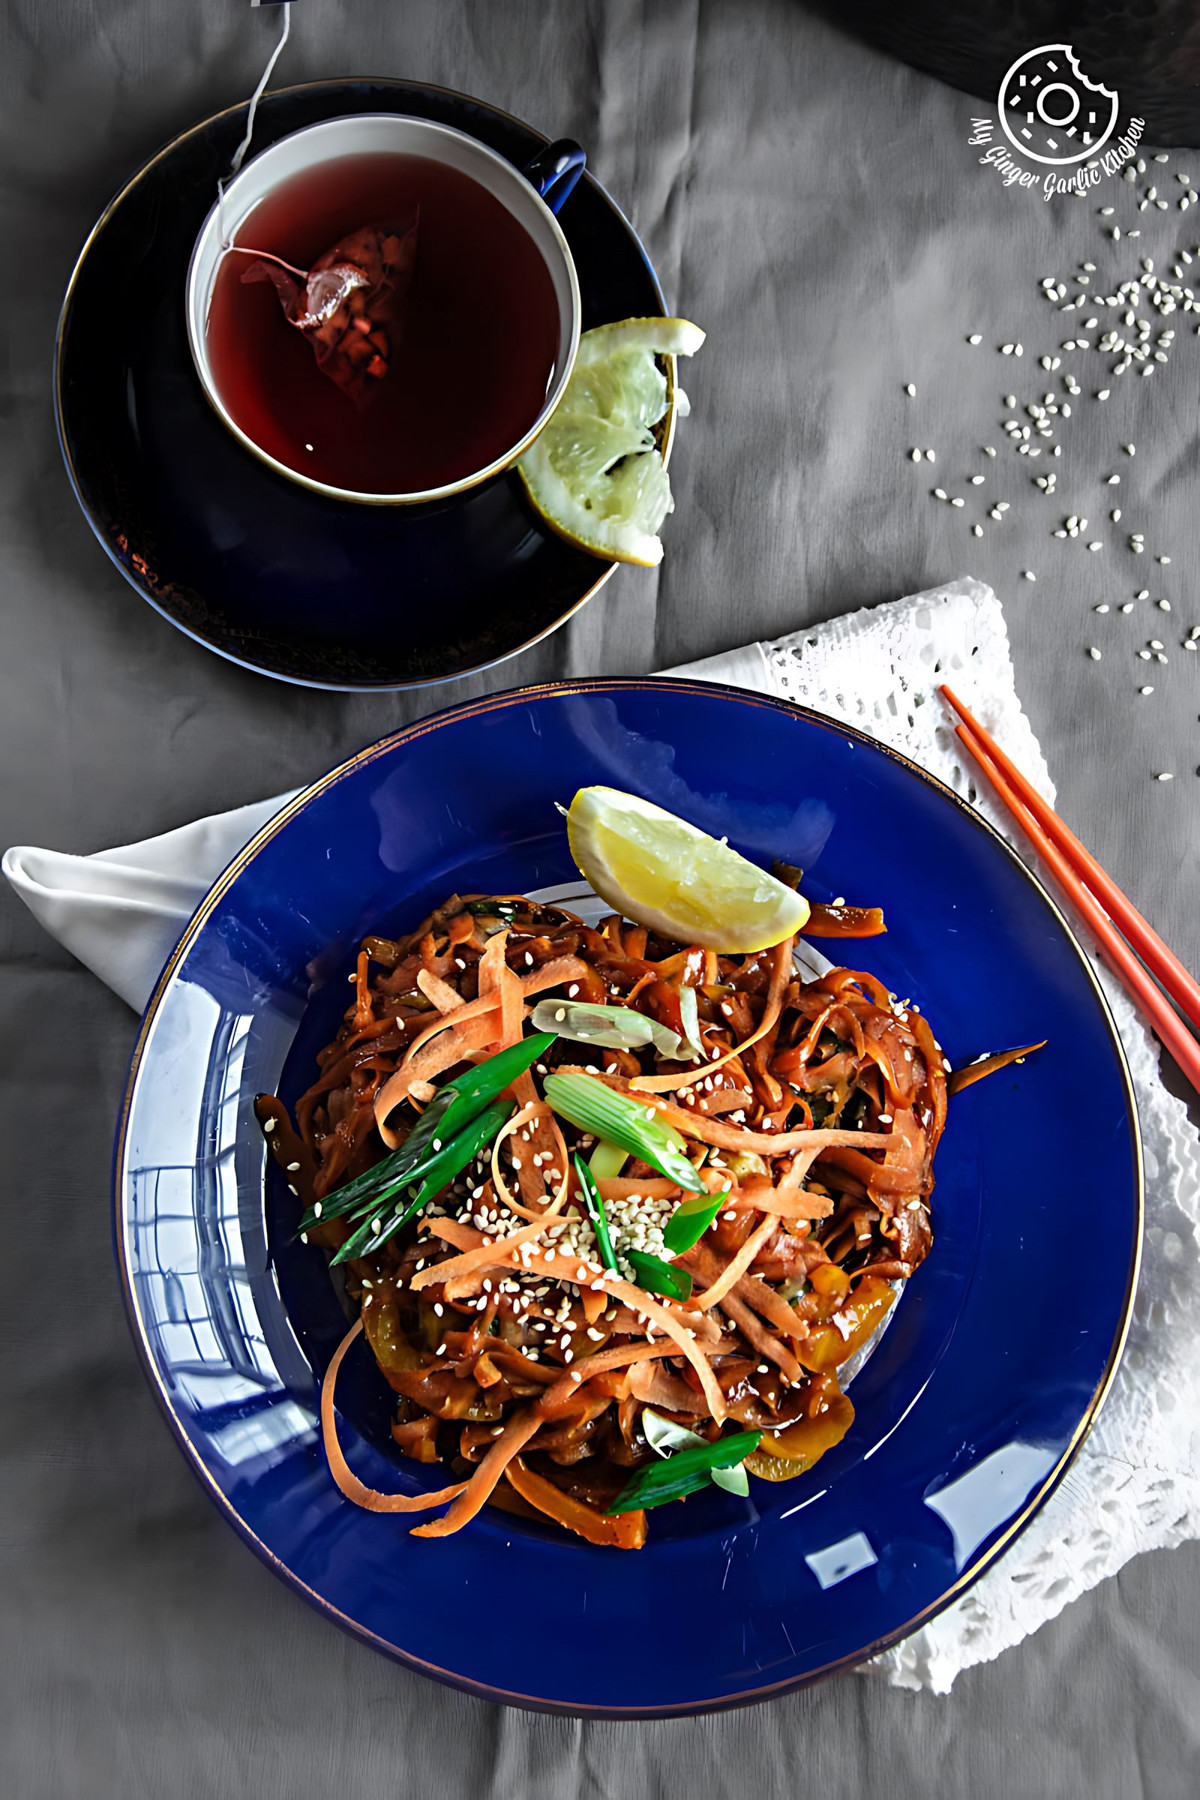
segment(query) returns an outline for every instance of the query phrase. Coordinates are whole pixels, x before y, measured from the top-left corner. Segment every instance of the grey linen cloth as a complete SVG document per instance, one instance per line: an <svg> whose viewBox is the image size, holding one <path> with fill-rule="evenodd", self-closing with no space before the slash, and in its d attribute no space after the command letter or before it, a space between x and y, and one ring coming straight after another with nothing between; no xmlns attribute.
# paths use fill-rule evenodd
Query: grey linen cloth
<svg viewBox="0 0 1200 1800"><path fill-rule="evenodd" d="M355 0L301 0L277 82L361 72L415 76L482 94L554 134L574 134L646 240L673 305L709 329L673 471L678 504L661 573L623 572L565 630L502 670L446 690L445 700L555 674L646 672L974 570L1003 596L1021 693L1059 784L1059 808L1186 961L1197 964L1199 658L1178 651L1200 539L1194 496L1200 360L1182 332L1171 366L1095 405L1089 373L1050 501L1003 445L1004 393L1037 394L1036 360L1076 330L1044 304L1037 281L1093 259L1114 283L1138 267L1133 249L1108 250L1095 206L1130 202L1129 190L1056 205L1001 187L966 146L973 101L868 51L786 0ZM337 1634L259 1566L211 1510L177 1453L137 1368L110 1263L108 1153L130 1040L128 1012L0 894L0 1022L6 1155L0 1321L6 1368L0 1426L0 1791L22 1800L362 1795L681 1796L1190 1796L1200 1784L1200 1552L1193 1546L1140 1559L999 1662L964 1674L947 1700L845 1677L741 1715L649 1725L528 1717L437 1688ZM142 605L105 561L76 509L56 454L48 376L55 311L76 250L110 192L166 137L252 90L277 21L234 0L188 9L167 0L10 0L0 24L0 214L4 227L0 720L5 768L0 839L90 851L292 786L425 709L429 696L337 696L274 686L206 656ZM965 495L974 471L1012 510L973 539L980 503L955 511L928 491ZM1106 514L1115 504L1171 566L1131 556ZM1104 554L1050 536L1068 512L1091 514ZM1155 636L1171 659L1149 674L1134 653ZM934 467L908 462L912 445L936 449ZM1025 343L1023 364L995 355L1006 341ZM1115 608L1149 586L1130 618Z"/></svg>

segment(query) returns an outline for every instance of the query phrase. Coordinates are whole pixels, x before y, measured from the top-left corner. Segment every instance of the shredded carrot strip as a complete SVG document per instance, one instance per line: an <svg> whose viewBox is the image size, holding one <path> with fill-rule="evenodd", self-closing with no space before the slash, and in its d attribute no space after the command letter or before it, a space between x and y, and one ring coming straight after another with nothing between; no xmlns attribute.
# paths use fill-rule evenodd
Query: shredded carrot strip
<svg viewBox="0 0 1200 1800"><path fill-rule="evenodd" d="M390 1112L411 1096L412 1087L429 1081L435 1075L496 1042L504 1028L501 997L493 990L440 1015L419 1033L406 1050L403 1062L381 1089L375 1100L376 1125L385 1143L392 1149L402 1140L385 1125ZM522 978L516 976L522 1001L549 988L587 977L588 967L577 957L556 958ZM432 1039L450 1030L455 1034L446 1047L417 1061ZM507 988L510 1008L514 1002L516 989ZM482 974L486 950L478 965ZM521 1034L516 1029L512 1041Z"/></svg>
<svg viewBox="0 0 1200 1800"><path fill-rule="evenodd" d="M728 1062L742 1055L768 1033L776 1024L781 1013L788 982L794 972L793 955L794 937L789 937L775 947L771 980L762 1018L757 1028L750 1036L715 1060L702 1064L691 1072L657 1076L636 1077L632 1085L638 1092L657 1093L674 1091L687 1087L711 1074Z"/></svg>
<svg viewBox="0 0 1200 1800"><path fill-rule="evenodd" d="M986 1057L975 1063L965 1065L954 1070L946 1080L947 1092L953 1097L978 1081L1006 1066L1043 1048L1048 1040L1043 1040L1039 1043L1018 1047Z"/></svg>
<svg viewBox="0 0 1200 1800"><path fill-rule="evenodd" d="M565 1374L558 1378L537 1403L544 1412L551 1413L579 1391L580 1387L594 1377L613 1369L648 1360L660 1359L678 1354L672 1343L647 1343L619 1346L584 1358Z"/></svg>
<svg viewBox="0 0 1200 1800"><path fill-rule="evenodd" d="M625 1177L601 1178L596 1184L602 1197L606 1200L618 1200L634 1195L645 1198L671 1198L682 1193L678 1184L661 1177L640 1179ZM728 1175L719 1185L728 1186Z"/></svg>
<svg viewBox="0 0 1200 1800"><path fill-rule="evenodd" d="M544 1187L551 1177L562 1181L568 1169L569 1158L559 1125L547 1103L537 1092L531 1072L527 1070L512 1083L512 1091L521 1104L531 1108L528 1136L528 1154L523 1156L518 1176L523 1198L532 1209L531 1217L544 1206Z"/></svg>
<svg viewBox="0 0 1200 1800"><path fill-rule="evenodd" d="M373 1008L368 975L369 956L366 951L361 951L357 959L355 979L355 1008L353 1024L355 1032L363 1032L373 1022Z"/></svg>
<svg viewBox="0 0 1200 1800"><path fill-rule="evenodd" d="M453 1032L446 1033L437 1043L426 1043L418 1055L410 1058L384 1085L376 1096L374 1104L376 1127L388 1148L396 1148L403 1139L387 1123L388 1116L403 1101L410 1097L410 1090L420 1088L432 1078L476 1051L488 1048L495 1040L496 1024L494 1012L456 1023ZM458 1015L447 1015L443 1023Z"/></svg>
<svg viewBox="0 0 1200 1800"><path fill-rule="evenodd" d="M551 1120L551 1146L561 1151L561 1173L556 1166L543 1171L533 1166L535 1135L529 1133L529 1157L523 1157L518 1176L522 1178L522 1196L542 1201L540 1208L528 1208L517 1201L500 1171L500 1145L517 1130L552 1112L544 1101L535 1097L528 1100L495 1137L491 1146L491 1181L499 1199L521 1219L550 1219L567 1198L570 1175L565 1144L556 1120ZM545 1177L558 1174L558 1192L549 1206L545 1200ZM533 1087L526 1072L520 1080L533 1094Z"/></svg>
<svg viewBox="0 0 1200 1800"><path fill-rule="evenodd" d="M520 1036L524 1007L520 980L508 966L506 959L508 933L505 929L491 937L478 965L478 990L480 999L491 1000L499 1006L499 1049L515 1043Z"/></svg>
<svg viewBox="0 0 1200 1800"><path fill-rule="evenodd" d="M494 1489L506 1467L541 1427L542 1421L534 1409L530 1408L511 1418L447 1513L438 1519L414 1528L411 1535L426 1537L443 1537L455 1533L475 1517Z"/></svg>
<svg viewBox="0 0 1200 1800"><path fill-rule="evenodd" d="M646 1519L644 1510L637 1510L612 1517L559 1488L553 1482L531 1470L517 1455L505 1469L505 1479L528 1504L591 1543L611 1548L640 1549L646 1541Z"/></svg>
<svg viewBox="0 0 1200 1800"><path fill-rule="evenodd" d="M803 1129L787 1132L763 1133L732 1126L661 1099L656 1094L645 1094L646 1104L682 1134L701 1142L723 1148L776 1154L791 1150L821 1150L837 1147L860 1149L896 1149L896 1135L854 1130ZM642 1085L638 1082L628 1083L618 1076L592 1075L591 1079L605 1084L635 1100L642 1099ZM561 1070L565 1073L588 1073L581 1067Z"/></svg>
<svg viewBox="0 0 1200 1800"><path fill-rule="evenodd" d="M676 1343L696 1371L713 1417L720 1424L726 1417L724 1397L707 1358L678 1312L669 1310L646 1291L614 1276L596 1264L583 1264L575 1257L560 1252L548 1260L544 1254L526 1252L511 1259L521 1268L562 1281L576 1282L579 1278L576 1272L582 1266L593 1279L603 1279L605 1291L620 1300L634 1311L642 1313Z"/></svg>
<svg viewBox="0 0 1200 1800"><path fill-rule="evenodd" d="M700 1294L692 1298L698 1310L704 1311L721 1302L751 1265L759 1251L778 1228L778 1220L774 1215L767 1215L745 1241L736 1254L712 1284Z"/></svg>
<svg viewBox="0 0 1200 1800"><path fill-rule="evenodd" d="M774 1288L757 1275L745 1275L736 1283L731 1296L750 1307L783 1335L799 1339L808 1336L809 1323L802 1319Z"/></svg>
<svg viewBox="0 0 1200 1800"><path fill-rule="evenodd" d="M379 1513L423 1511L454 1500L463 1494L468 1484L460 1483L434 1492L415 1495L386 1494L365 1486L350 1468L338 1442L334 1404L334 1396L338 1372L349 1346L364 1328L361 1316L347 1333L331 1359L321 1389L320 1409L323 1443L331 1474L342 1494L364 1509Z"/></svg>
<svg viewBox="0 0 1200 1800"><path fill-rule="evenodd" d="M437 1282L456 1279L490 1263L498 1266L515 1260L515 1252L522 1244L534 1242L543 1235L545 1227L556 1216L565 1196L565 1190L550 1208L533 1223L489 1244L479 1243L461 1254L416 1272L408 1284L413 1291L419 1291ZM447 1235L442 1228L450 1221L437 1220L430 1223L440 1237Z"/></svg>
<svg viewBox="0 0 1200 1800"><path fill-rule="evenodd" d="M419 970L416 978L418 988L443 1015L460 1009L464 1004L462 995L449 983L424 967Z"/></svg>
<svg viewBox="0 0 1200 1800"><path fill-rule="evenodd" d="M731 1195L730 1206L738 1210L749 1208L771 1214L777 1219L811 1220L829 1217L833 1210L833 1199L819 1195L786 1191L780 1189L756 1189L744 1196L738 1189Z"/></svg>
<svg viewBox="0 0 1200 1800"><path fill-rule="evenodd" d="M776 1185L778 1191L787 1193L800 1187L817 1157L817 1151L811 1154L799 1153L794 1157Z"/></svg>
<svg viewBox="0 0 1200 1800"><path fill-rule="evenodd" d="M733 1293L728 1293L720 1303L722 1309L737 1327L742 1335L762 1358L776 1363L788 1384L796 1384L802 1377L800 1366L791 1350L761 1324L748 1304Z"/></svg>

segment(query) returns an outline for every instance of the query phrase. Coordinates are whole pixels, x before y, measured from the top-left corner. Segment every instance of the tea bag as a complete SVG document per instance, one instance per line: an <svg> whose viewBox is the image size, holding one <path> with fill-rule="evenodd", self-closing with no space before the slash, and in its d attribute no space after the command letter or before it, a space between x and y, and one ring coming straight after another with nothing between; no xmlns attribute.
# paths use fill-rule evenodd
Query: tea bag
<svg viewBox="0 0 1200 1800"><path fill-rule="evenodd" d="M342 238L319 258L307 273L262 255L243 272L242 282L270 281L274 286L287 321L307 336L319 366L358 406L366 405L385 378L403 329L406 302L416 258L419 213L417 209L398 230L366 224Z"/></svg>

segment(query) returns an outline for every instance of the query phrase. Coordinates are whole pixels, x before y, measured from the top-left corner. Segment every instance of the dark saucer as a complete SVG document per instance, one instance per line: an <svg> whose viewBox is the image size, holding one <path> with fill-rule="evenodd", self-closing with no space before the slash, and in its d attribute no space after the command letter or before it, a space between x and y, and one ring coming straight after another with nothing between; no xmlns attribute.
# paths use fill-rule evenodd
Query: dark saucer
<svg viewBox="0 0 1200 1800"><path fill-rule="evenodd" d="M614 567L573 549L538 524L513 473L436 506L382 509L330 501L274 475L232 437L205 400L185 339L184 282L193 244L246 123L242 105L188 130L152 158L107 207L85 245L66 293L57 345L56 400L60 441L76 495L100 542L133 586L177 628L230 660L273 677L307 685L345 689L399 688L439 682L497 663L554 630L606 580ZM521 165L549 140L497 109L446 90L401 81L338 81L299 86L265 97L257 113L254 150L321 119L353 112L403 112L456 126ZM631 227L599 184L586 174L559 214L578 269L585 330L612 319L663 313L665 304L654 270Z"/></svg>

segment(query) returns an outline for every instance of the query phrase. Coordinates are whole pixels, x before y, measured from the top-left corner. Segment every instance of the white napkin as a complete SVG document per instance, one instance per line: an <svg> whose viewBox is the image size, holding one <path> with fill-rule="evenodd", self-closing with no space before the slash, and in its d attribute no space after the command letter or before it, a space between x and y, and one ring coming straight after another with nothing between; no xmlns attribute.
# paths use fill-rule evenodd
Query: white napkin
<svg viewBox="0 0 1200 1800"><path fill-rule="evenodd" d="M960 1601L866 1668L896 1685L947 1692L960 1669L996 1657L1141 1551L1200 1537L1200 1151L1183 1105L1167 1093L1158 1076L1158 1050L1122 989L1098 968L1125 1046L1137 1093L1146 1163L1146 1237L1140 1287L1127 1350L1102 1415L1054 1496L1004 1558ZM1046 765L1015 691L1004 618L996 595L982 584L967 580L670 671L751 688L814 706L900 749L964 794L972 784L935 688L947 677L1048 801L1055 796ZM290 796L279 797L88 858L24 847L8 850L3 872L48 931L138 1010L194 907L233 855ZM983 794L975 804L1001 832L1015 838L1007 817Z"/></svg>

